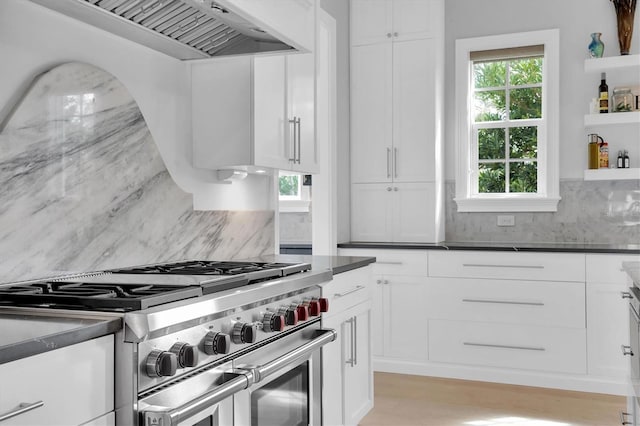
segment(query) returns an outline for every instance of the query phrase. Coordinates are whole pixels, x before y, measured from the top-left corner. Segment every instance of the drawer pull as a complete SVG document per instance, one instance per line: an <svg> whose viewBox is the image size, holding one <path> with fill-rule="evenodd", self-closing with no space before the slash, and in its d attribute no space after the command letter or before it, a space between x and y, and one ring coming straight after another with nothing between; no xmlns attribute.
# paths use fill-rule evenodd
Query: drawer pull
<svg viewBox="0 0 640 426"><path fill-rule="evenodd" d="M631 293L626 291L625 292L621 292L621 295L622 299L631 299L633 297Z"/></svg>
<svg viewBox="0 0 640 426"><path fill-rule="evenodd" d="M621 345L621 348L623 356L630 355L630 356L634 356L634 354L631 348L631 346L623 345Z"/></svg>
<svg viewBox="0 0 640 426"><path fill-rule="evenodd" d="M404 263L400 261L376 261L377 264L390 265L401 265Z"/></svg>
<svg viewBox="0 0 640 426"><path fill-rule="evenodd" d="M474 303L502 304L516 305L539 306L543 306L546 305L542 302L530 302L520 301L498 300L476 299L462 299L463 302Z"/></svg>
<svg viewBox="0 0 640 426"><path fill-rule="evenodd" d="M540 265L509 265L489 264L463 264L464 267L476 267L499 268L511 268L532 269L544 269L544 266Z"/></svg>
<svg viewBox="0 0 640 426"><path fill-rule="evenodd" d="M542 347L515 346L509 345L488 344L469 342L463 342L463 345L467 346L471 346L488 347L493 348L516 349L523 350L538 351L545 351L546 349Z"/></svg>
<svg viewBox="0 0 640 426"><path fill-rule="evenodd" d="M42 401L38 401L33 403L20 403L18 408L6 413L0 415L0 422L4 421L32 410L42 407L45 403Z"/></svg>
<svg viewBox="0 0 640 426"><path fill-rule="evenodd" d="M364 286L357 285L355 288L344 293L335 293L334 296L336 298L344 297L345 296L356 292L361 290L365 288Z"/></svg>
<svg viewBox="0 0 640 426"><path fill-rule="evenodd" d="M620 411L620 417L621 425L631 425L634 423L627 421L626 417L631 415L629 413Z"/></svg>

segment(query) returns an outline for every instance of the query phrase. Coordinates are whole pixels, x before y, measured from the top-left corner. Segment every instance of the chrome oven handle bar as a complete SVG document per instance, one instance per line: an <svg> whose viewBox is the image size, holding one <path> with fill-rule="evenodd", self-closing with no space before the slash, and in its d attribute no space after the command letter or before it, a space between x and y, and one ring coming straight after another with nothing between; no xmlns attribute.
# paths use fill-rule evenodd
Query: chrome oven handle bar
<svg viewBox="0 0 640 426"><path fill-rule="evenodd" d="M321 329L317 331L317 336L313 340L278 358L261 366L255 367L248 370L254 373L253 374L256 383L276 372L282 368L292 364L306 357L326 344L336 340L337 334L333 329Z"/></svg>
<svg viewBox="0 0 640 426"><path fill-rule="evenodd" d="M38 408L44 405L44 401L38 401L33 403L20 403L16 409L6 413L0 415L0 422L2 422L9 419Z"/></svg>
<svg viewBox="0 0 640 426"><path fill-rule="evenodd" d="M248 388L254 382L250 371L242 371L236 377L208 392L176 408L166 411L143 411L144 425L165 425L169 426L178 425L183 420L189 418L218 403L238 392Z"/></svg>

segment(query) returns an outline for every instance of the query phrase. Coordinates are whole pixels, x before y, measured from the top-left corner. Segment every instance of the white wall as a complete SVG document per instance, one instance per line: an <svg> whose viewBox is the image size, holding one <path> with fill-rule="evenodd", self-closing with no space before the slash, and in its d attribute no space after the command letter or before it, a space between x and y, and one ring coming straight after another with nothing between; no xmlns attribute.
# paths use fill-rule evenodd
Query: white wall
<svg viewBox="0 0 640 426"><path fill-rule="evenodd" d="M584 61L587 56L590 33L601 32L605 47L604 56L619 56L615 12L612 2L604 0L540 0L536 1L512 0L447 0L445 12L445 76L454 76L454 61L455 39L556 28L560 29L560 179L581 179L587 164L587 132L583 126L583 117L588 111L588 102L596 96L600 78L599 74L584 74ZM454 179L455 138L454 117L454 78L447 78L445 90L446 105L445 142L446 179ZM628 129L619 131L611 128L597 129L614 146L627 146L633 150L632 163L638 164L640 160L637 144L639 136ZM609 91L613 90L614 85L622 86L639 77L620 72L608 74ZM631 49L631 54L640 52L640 16L636 16L635 28Z"/></svg>
<svg viewBox="0 0 640 426"><path fill-rule="evenodd" d="M57 64L70 61L86 62L102 68L117 77L127 88L139 105L156 144L174 181L185 191L194 194L195 204L200 208L216 210L257 210L273 208L270 177L252 176L245 181L226 185L216 183L215 172L195 169L191 166L190 77L188 64L54 12L25 0L1 0L0 5L0 55L3 59L0 74L0 112L5 112L17 101L17 97L33 77Z"/></svg>

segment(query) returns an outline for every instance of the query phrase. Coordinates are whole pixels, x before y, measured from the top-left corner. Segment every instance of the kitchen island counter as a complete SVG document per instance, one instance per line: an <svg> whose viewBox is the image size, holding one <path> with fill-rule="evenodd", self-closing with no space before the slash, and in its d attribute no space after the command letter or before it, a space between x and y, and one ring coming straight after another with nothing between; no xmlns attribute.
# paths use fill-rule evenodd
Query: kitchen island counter
<svg viewBox="0 0 640 426"><path fill-rule="evenodd" d="M118 315L101 314L97 315L68 311L24 308L2 307L0 313L0 364L2 364L75 344L117 332L122 328L122 318Z"/></svg>
<svg viewBox="0 0 640 426"><path fill-rule="evenodd" d="M635 262L622 262L622 268L628 275L632 280L632 281L638 285L640 285L640 262Z"/></svg>
<svg viewBox="0 0 640 426"><path fill-rule="evenodd" d="M640 244L601 244L567 243L560 242L554 243L499 242L452 242L446 241L439 243L397 243L375 242L351 242L338 244L338 248L361 249L386 249L439 250L504 251L527 252L556 252L581 253L640 254Z"/></svg>

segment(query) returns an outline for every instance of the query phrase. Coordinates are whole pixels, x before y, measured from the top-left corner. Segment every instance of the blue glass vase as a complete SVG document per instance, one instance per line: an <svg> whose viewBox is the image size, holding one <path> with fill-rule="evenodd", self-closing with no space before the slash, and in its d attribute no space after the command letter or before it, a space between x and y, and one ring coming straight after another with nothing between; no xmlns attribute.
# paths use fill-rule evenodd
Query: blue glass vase
<svg viewBox="0 0 640 426"><path fill-rule="evenodd" d="M604 44L600 38L602 33L597 32L590 35L592 39L588 47L590 54L591 58L600 58L603 56L604 48Z"/></svg>

